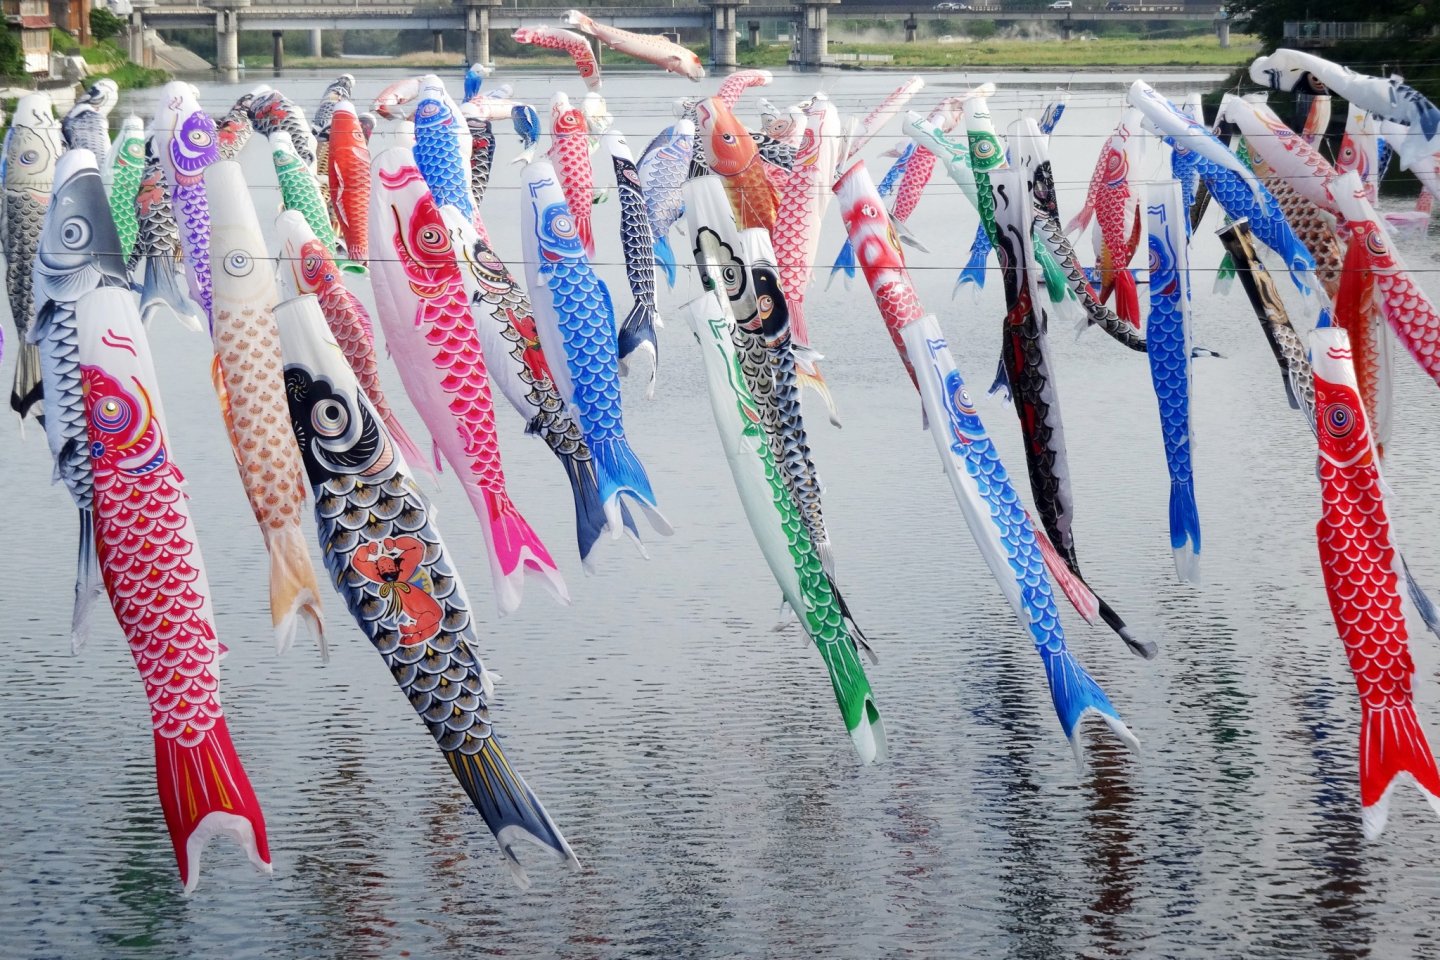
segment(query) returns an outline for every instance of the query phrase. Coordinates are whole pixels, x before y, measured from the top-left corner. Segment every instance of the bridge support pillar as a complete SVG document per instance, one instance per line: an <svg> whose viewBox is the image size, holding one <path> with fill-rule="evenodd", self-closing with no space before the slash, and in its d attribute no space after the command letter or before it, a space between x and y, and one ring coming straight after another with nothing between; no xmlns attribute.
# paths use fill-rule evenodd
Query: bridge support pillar
<svg viewBox="0 0 1440 960"><path fill-rule="evenodd" d="M1230 30L1231 22L1227 19L1217 20L1215 24L1216 34L1219 42L1219 46L1223 49L1228 49L1230 45Z"/></svg>
<svg viewBox="0 0 1440 960"><path fill-rule="evenodd" d="M444 53L444 44L442 31L436 30L432 32L432 53L438 55Z"/></svg>
<svg viewBox="0 0 1440 960"><path fill-rule="evenodd" d="M828 8L839 3L839 0L798 0L798 8L800 16L799 31L798 58L796 64L802 68L819 69L823 64L828 52Z"/></svg>
<svg viewBox="0 0 1440 960"><path fill-rule="evenodd" d="M478 63L489 66L491 62L490 40L489 35L492 8L499 6L503 0L454 0L465 12L465 52L467 63Z"/></svg>
<svg viewBox="0 0 1440 960"><path fill-rule="evenodd" d="M1073 23L1068 19L1060 22L1059 27L1062 41L1067 42L1073 40Z"/></svg>
<svg viewBox="0 0 1440 960"><path fill-rule="evenodd" d="M277 30L272 32L272 52L273 70L278 74L283 70L284 64L284 35L282 31Z"/></svg>
<svg viewBox="0 0 1440 960"><path fill-rule="evenodd" d="M737 13L740 6L747 4L749 0L703 0L704 5L710 8L710 17L708 33L710 44L710 65L718 67L734 67L738 65L737 52Z"/></svg>
<svg viewBox="0 0 1440 960"><path fill-rule="evenodd" d="M746 22L748 46L752 49L758 48L760 44L760 36L761 22L757 20L750 20Z"/></svg>
<svg viewBox="0 0 1440 960"><path fill-rule="evenodd" d="M312 28L309 32L309 40L310 56L314 58L321 58L323 55L323 37L321 28Z"/></svg>
<svg viewBox="0 0 1440 960"><path fill-rule="evenodd" d="M147 49L144 38L145 34L144 13L155 5L153 0L132 0L127 36L127 53L130 61L143 66L149 66Z"/></svg>
<svg viewBox="0 0 1440 960"><path fill-rule="evenodd" d="M918 33L918 21L912 13L904 22L905 36L905 42L909 43L913 43L917 41Z"/></svg>
<svg viewBox="0 0 1440 960"><path fill-rule="evenodd" d="M240 29L240 11L250 6L250 0L208 0L208 5L215 9L217 42L216 69L223 81L231 83L238 82L239 76L239 66L238 41Z"/></svg>

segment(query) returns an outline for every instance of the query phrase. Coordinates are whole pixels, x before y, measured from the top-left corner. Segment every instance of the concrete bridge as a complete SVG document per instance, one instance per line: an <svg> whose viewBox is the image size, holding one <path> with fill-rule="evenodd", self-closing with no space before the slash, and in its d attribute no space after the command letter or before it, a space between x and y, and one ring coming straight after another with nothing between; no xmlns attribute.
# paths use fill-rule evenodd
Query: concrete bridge
<svg viewBox="0 0 1440 960"><path fill-rule="evenodd" d="M929 19L1051 22L1067 40L1075 27L1101 22L1185 21L1213 23L1222 46L1228 46L1230 21L1221 7L1127 2L1123 10L1105 10L1094 0L1081 0L1083 7L1055 11L1034 1L980 0L969 10L937 10L927 3L881 5L863 0L685 0L673 6L581 6L592 18L627 30L673 32L683 28L700 28L708 31L712 66L735 67L737 38L742 17L754 42L762 19L789 20L795 24L796 43L792 63L809 69L823 65L828 45L828 19L833 16L857 19L894 19L903 15L907 42L917 39L919 21ZM511 31L525 24L558 24L568 7L505 7L500 0L282 0L131 0L130 57L140 62L145 28L215 29L217 37L216 68L228 79L238 76L238 36L241 31L271 32L275 39L276 67L283 61L282 30L310 30L312 55L319 56L322 31L367 30L428 30L435 34L438 51L440 31L464 31L466 59L472 62L490 63L490 30Z"/></svg>

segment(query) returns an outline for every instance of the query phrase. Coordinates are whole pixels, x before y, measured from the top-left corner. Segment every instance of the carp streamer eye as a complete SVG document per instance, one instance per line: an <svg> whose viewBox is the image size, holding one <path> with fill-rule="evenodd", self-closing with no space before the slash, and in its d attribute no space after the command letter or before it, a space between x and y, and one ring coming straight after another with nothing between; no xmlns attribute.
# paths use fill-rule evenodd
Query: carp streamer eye
<svg viewBox="0 0 1440 960"><path fill-rule="evenodd" d="M1366 248L1374 255L1379 256L1383 256L1387 254L1387 250L1384 239L1378 231L1370 232L1366 237Z"/></svg>
<svg viewBox="0 0 1440 960"><path fill-rule="evenodd" d="M321 264L320 258L314 254L307 254L302 261L302 268L304 273L308 276L313 277L319 273Z"/></svg>
<svg viewBox="0 0 1440 960"><path fill-rule="evenodd" d="M769 294L759 296L757 300L757 307L762 317L768 317L773 310L774 306L774 300Z"/></svg>
<svg viewBox="0 0 1440 960"><path fill-rule="evenodd" d="M128 426L131 420L131 412L129 406L116 397L105 397L95 405L92 420L99 431L112 434L121 432Z"/></svg>
<svg viewBox="0 0 1440 960"><path fill-rule="evenodd" d="M227 255L224 261L224 268L227 273L233 276L240 277L246 276L253 270L254 262L247 252L236 250Z"/></svg>
<svg viewBox="0 0 1440 960"><path fill-rule="evenodd" d="M446 250L448 237L445 231L433 226L422 227L417 236L419 246L424 250L437 252Z"/></svg>
<svg viewBox="0 0 1440 960"><path fill-rule="evenodd" d="M39 152L33 149L22 151L19 158L21 163L25 165L29 165L38 161L39 157Z"/></svg>
<svg viewBox="0 0 1440 960"><path fill-rule="evenodd" d="M337 400L329 399L322 401L315 406L311 416L312 425L318 434L324 437L337 437L344 433L349 423L349 413L345 406Z"/></svg>
<svg viewBox="0 0 1440 960"><path fill-rule="evenodd" d="M196 128L188 132L187 139L192 146L203 148L209 146L212 141L211 134L202 128Z"/></svg>
<svg viewBox="0 0 1440 960"><path fill-rule="evenodd" d="M1328 406L1324 413L1324 422L1327 432L1338 439L1346 436L1353 430L1355 418L1353 413L1347 405L1342 403L1333 403Z"/></svg>
<svg viewBox="0 0 1440 960"><path fill-rule="evenodd" d="M551 223L552 230L555 235L562 238L570 238L576 236L576 227L572 217L562 215L554 218Z"/></svg>
<svg viewBox="0 0 1440 960"><path fill-rule="evenodd" d="M867 218L876 218L878 215L878 211L873 205L866 203L861 206L860 211L863 216Z"/></svg>
<svg viewBox="0 0 1440 960"><path fill-rule="evenodd" d="M67 248L76 249L86 246L90 241L92 234L92 228L90 222L82 217L72 217L63 224L60 231L60 240Z"/></svg>

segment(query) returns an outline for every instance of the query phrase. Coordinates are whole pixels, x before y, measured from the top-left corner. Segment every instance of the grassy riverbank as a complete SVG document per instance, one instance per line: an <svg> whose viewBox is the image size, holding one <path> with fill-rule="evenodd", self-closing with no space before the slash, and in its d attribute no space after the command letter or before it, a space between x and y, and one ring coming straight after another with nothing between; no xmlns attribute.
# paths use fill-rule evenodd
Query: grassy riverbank
<svg viewBox="0 0 1440 960"><path fill-rule="evenodd" d="M1213 35L1178 38L1128 38L1107 37L1066 41L1050 40L999 39L939 41L908 43L831 43L831 54L889 55L892 62L875 66L898 68L992 67L1045 69L1069 67L1228 67L1247 62L1258 53L1258 41L1248 36L1232 35L1230 48L1221 48ZM748 65L769 66L777 48L754 51L754 63L748 56L741 59ZM778 49L778 62L783 64L788 49Z"/></svg>
<svg viewBox="0 0 1440 960"><path fill-rule="evenodd" d="M91 83L103 77L113 80L120 89L137 89L162 85L172 78L166 70L143 67L130 61L127 53L112 41L99 41L87 47L81 47L67 34L57 30L52 32L52 43L55 50L68 55L78 54L82 56L89 68L90 74L85 83Z"/></svg>
<svg viewBox="0 0 1440 960"><path fill-rule="evenodd" d="M870 43L831 43L832 55L889 55L888 63L841 63L845 67L867 69L957 69L977 67L1001 67L1014 70L1099 67L1172 68L1195 67L1226 68L1248 63L1260 51L1257 39L1236 33L1229 48L1221 48L1213 35L1172 38L1107 37L1066 41L1009 39ZM286 68L346 70L371 66L442 70L464 65L461 52L432 53L419 51L381 59L295 56L286 55ZM496 51L494 59L499 67L542 69L570 67L570 58L545 51L532 54L522 50L511 53ZM754 47L741 43L737 52L741 66L785 68L790 50L789 45L773 44ZM636 67L645 64L606 49L601 66ZM244 56L247 69L266 70L273 64L268 54ZM708 47L692 46L703 60L708 60Z"/></svg>

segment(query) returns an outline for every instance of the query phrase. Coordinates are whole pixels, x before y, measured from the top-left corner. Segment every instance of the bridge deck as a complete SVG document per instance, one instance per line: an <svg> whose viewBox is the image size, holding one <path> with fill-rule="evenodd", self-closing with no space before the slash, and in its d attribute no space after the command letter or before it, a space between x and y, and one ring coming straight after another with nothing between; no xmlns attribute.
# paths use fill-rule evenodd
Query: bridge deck
<svg viewBox="0 0 1440 960"><path fill-rule="evenodd" d="M338 3L333 0L290 0L284 3L253 3L237 11L241 30L252 31L296 29L456 30L465 27L461 8L450 4L379 2ZM936 11L931 4L881 6L863 3L842 3L828 7L830 19L896 18L1015 21L1019 20L1070 21L1079 23L1165 21L1207 22L1216 19L1220 8L1148 5L1142 9L1108 11L1099 6L1056 11L1033 3L1019 3L1009 8L966 11ZM654 30L683 27L702 27L710 24L710 9L693 3L676 6L585 7L588 14L598 20L628 29ZM215 25L215 9L191 2L162 2L144 12L146 22L157 27L204 29ZM512 30L524 24L558 23L570 7L490 7L491 30ZM795 19L798 14L796 5L767 3L740 6L739 19Z"/></svg>

